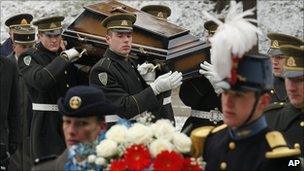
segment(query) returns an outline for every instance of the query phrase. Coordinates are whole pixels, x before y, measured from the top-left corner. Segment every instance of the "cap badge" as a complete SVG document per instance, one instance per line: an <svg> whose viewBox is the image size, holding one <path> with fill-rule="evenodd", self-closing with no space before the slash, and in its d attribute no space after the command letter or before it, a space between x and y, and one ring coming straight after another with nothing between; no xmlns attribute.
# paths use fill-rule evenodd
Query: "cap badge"
<svg viewBox="0 0 304 171"><path fill-rule="evenodd" d="M288 65L286 66L293 67L297 66L294 58L293 57L289 57L287 60L286 64Z"/></svg>
<svg viewBox="0 0 304 171"><path fill-rule="evenodd" d="M124 26L128 26L128 22L126 20L122 20L121 25Z"/></svg>
<svg viewBox="0 0 304 171"><path fill-rule="evenodd" d="M20 23L20 25L28 25L28 23L26 19L22 19Z"/></svg>
<svg viewBox="0 0 304 171"><path fill-rule="evenodd" d="M279 48L279 44L277 40L274 40L272 44L273 47L275 48Z"/></svg>
<svg viewBox="0 0 304 171"><path fill-rule="evenodd" d="M58 26L54 23L51 23L50 26L50 28L56 28Z"/></svg>
<svg viewBox="0 0 304 171"><path fill-rule="evenodd" d="M78 109L81 105L81 98L77 96L74 96L70 99L69 104L72 109Z"/></svg>
<svg viewBox="0 0 304 171"><path fill-rule="evenodd" d="M159 12L157 15L157 17L162 18L164 18L164 16L163 12Z"/></svg>

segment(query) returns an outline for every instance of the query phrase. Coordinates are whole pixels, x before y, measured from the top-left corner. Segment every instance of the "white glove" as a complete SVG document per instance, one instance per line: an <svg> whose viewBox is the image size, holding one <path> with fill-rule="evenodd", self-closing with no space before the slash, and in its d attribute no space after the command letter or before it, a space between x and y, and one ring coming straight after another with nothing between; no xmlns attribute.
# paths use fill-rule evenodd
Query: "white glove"
<svg viewBox="0 0 304 171"><path fill-rule="evenodd" d="M222 89L220 86L219 87L217 83L221 81L221 80L218 74L215 72L214 67L214 66L206 61L204 61L204 62L200 64L201 70L200 68L199 73L203 75L208 79L215 90L216 93L219 94L224 91Z"/></svg>
<svg viewBox="0 0 304 171"><path fill-rule="evenodd" d="M155 80L155 77L156 73L154 69L155 66L151 63L146 63L146 62L142 64L137 66L137 69L145 81L149 84Z"/></svg>
<svg viewBox="0 0 304 171"><path fill-rule="evenodd" d="M84 49L80 54L75 48L71 48L71 49L63 51L64 52L61 52L60 56L62 56L68 59L68 61L72 61L76 59L76 60L81 57L84 52L87 50Z"/></svg>
<svg viewBox="0 0 304 171"><path fill-rule="evenodd" d="M182 73L180 72L175 71L173 74L171 70L170 72L167 73L158 77L155 81L150 84L151 87L155 95L157 95L161 93L175 88L181 85L182 83Z"/></svg>

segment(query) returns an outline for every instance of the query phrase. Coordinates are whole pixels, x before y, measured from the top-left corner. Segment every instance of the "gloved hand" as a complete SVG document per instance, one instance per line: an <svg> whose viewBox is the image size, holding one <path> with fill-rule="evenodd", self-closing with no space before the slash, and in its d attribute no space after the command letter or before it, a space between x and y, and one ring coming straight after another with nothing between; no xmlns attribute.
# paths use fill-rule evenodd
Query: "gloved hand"
<svg viewBox="0 0 304 171"><path fill-rule="evenodd" d="M219 85L218 87L217 83L221 81L221 80L217 73L215 72L214 67L214 66L206 61L204 61L204 62L200 64L201 70L200 68L199 73L203 75L208 79L215 90L216 93L219 94L224 91L223 90Z"/></svg>
<svg viewBox="0 0 304 171"><path fill-rule="evenodd" d="M81 58L82 54L86 52L86 49L84 49L80 54L75 48L71 48L71 49L63 51L64 52L60 52L62 53L59 55L65 58L69 61L73 61L78 59Z"/></svg>
<svg viewBox="0 0 304 171"><path fill-rule="evenodd" d="M155 66L151 63L146 63L146 62L142 64L137 66L137 69L145 81L149 84L155 80L155 77L156 73L154 69Z"/></svg>
<svg viewBox="0 0 304 171"><path fill-rule="evenodd" d="M175 71L173 74L172 71L171 71L167 73L158 77L155 81L150 84L151 87L155 95L157 95L161 93L175 88L182 84L182 73L180 72Z"/></svg>

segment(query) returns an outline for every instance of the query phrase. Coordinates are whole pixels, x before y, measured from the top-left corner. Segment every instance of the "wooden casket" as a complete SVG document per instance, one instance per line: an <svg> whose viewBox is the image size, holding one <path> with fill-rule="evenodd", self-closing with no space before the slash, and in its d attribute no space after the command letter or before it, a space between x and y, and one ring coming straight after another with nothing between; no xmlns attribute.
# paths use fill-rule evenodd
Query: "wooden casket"
<svg viewBox="0 0 304 171"><path fill-rule="evenodd" d="M139 60L147 60L153 62L154 64L158 63L169 68L170 70L183 72L183 80L198 77L199 62L209 59L209 45L203 42L196 37L190 34L189 30L183 28L144 12L133 8L119 2L110 0L95 4L84 7L85 8L84 12L79 15L73 23L71 23L63 33L63 38L67 41L68 47L76 47L76 49L86 49L87 53L77 62L83 64L92 66L100 59L108 46L105 40L106 29L100 25L102 20L109 16L119 13L134 13L137 17L134 27L133 36L133 41L131 55Z"/></svg>

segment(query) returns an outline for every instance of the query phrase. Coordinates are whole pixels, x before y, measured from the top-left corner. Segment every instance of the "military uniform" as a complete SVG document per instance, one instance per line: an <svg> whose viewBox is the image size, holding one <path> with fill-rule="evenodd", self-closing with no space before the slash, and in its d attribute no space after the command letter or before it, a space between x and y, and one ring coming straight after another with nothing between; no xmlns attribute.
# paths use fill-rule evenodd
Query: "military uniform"
<svg viewBox="0 0 304 171"><path fill-rule="evenodd" d="M66 149L60 156L56 157L55 155L47 156L43 158L36 162L40 164L34 166L31 170L34 171L62 171L64 170L64 166L65 164L68 160L68 150Z"/></svg>
<svg viewBox="0 0 304 171"><path fill-rule="evenodd" d="M142 6L141 11L143 11L152 15L158 18L158 19L167 20L167 19L171 14L171 9L169 7L162 5L148 5L143 7Z"/></svg>
<svg viewBox="0 0 304 171"><path fill-rule="evenodd" d="M304 131L304 112L303 108L301 109L294 106L289 102L285 104L275 104L271 106L265 111L265 115L268 123L270 127L276 130L280 131L285 135L288 142L296 147L301 149L301 157L304 158L304 143L303 139ZM304 48L300 48L295 46L287 45L280 47L286 56L286 60L284 66L285 71L284 72L284 77L290 78L297 77L303 77L304 73L303 70L303 58Z"/></svg>
<svg viewBox="0 0 304 171"><path fill-rule="evenodd" d="M21 141L20 119L19 102L18 76L18 71L16 65L12 62L5 58L0 58L0 115L1 119L0 120L0 166L6 168L8 163L8 153L13 154L17 148Z"/></svg>
<svg viewBox="0 0 304 171"><path fill-rule="evenodd" d="M302 44L302 41L299 39L295 37L288 35L277 33L270 33L266 35L268 36L268 37L271 41L271 45L267 53L267 55L268 55L273 58L278 57L283 57L285 56L283 52L281 51L279 47L283 45L287 45L287 44L299 46ZM271 91L271 96L272 98L271 103L278 102L286 102L288 99L286 91L285 86L284 78L282 77L274 76L274 83L273 88Z"/></svg>
<svg viewBox="0 0 304 171"><path fill-rule="evenodd" d="M33 17L31 14L19 14L14 16L13 16L8 19L5 21L5 25L10 28L10 29L16 25L18 25L24 23L24 22L29 23L32 21ZM4 43L0 45L0 57L6 57L11 54L13 50L12 45L13 43L12 38L7 38Z"/></svg>
<svg viewBox="0 0 304 171"><path fill-rule="evenodd" d="M56 104L58 98L64 95L68 89L70 87L81 84L86 84L88 81L85 74L79 70L62 56L60 56L61 48L56 52L52 52L47 49L40 42L36 47L21 55L18 61L19 68L25 81L32 100L33 116L31 124L31 131L30 135L31 139L31 148L32 158L36 159L53 154L60 154L65 148L64 138L61 129L61 118L58 114L58 108ZM38 25L38 30L42 32L46 31L52 34L60 34L62 26L60 22L65 18L63 17L52 17L39 20L33 23Z"/></svg>
<svg viewBox="0 0 304 171"><path fill-rule="evenodd" d="M139 73L135 64L130 58L126 61L124 57L108 48L104 54L104 57L97 62L92 69L90 75L90 85L95 85L102 89L109 100L119 107L118 115L123 118L130 119L145 112L152 112L156 119L165 118L174 121L174 117L171 102L171 97L164 98L164 92L156 96L151 87L145 81ZM107 17L102 23L103 26L116 32L131 32L133 28L132 27L136 19L135 15L127 14L121 14Z"/></svg>

